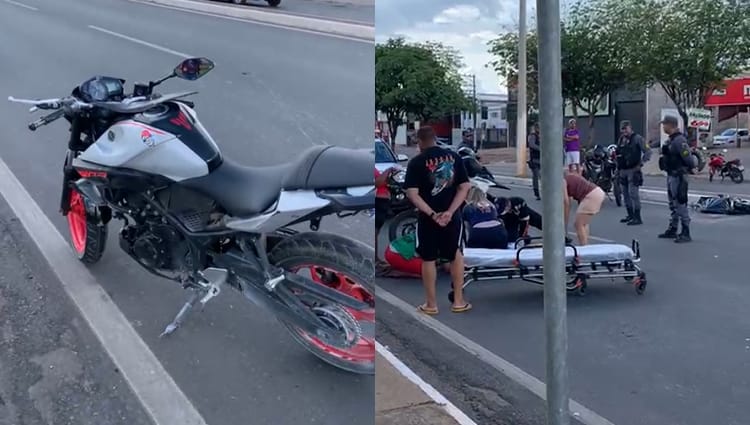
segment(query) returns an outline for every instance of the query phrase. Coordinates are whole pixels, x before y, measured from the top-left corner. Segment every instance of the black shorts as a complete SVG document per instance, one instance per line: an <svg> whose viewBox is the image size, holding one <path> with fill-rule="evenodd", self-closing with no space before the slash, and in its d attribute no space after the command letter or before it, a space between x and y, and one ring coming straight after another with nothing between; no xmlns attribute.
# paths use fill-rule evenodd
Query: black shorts
<svg viewBox="0 0 750 425"><path fill-rule="evenodd" d="M383 198L379 198L375 197L375 229L378 230L383 226L386 220L389 211L390 205L390 200Z"/></svg>
<svg viewBox="0 0 750 425"><path fill-rule="evenodd" d="M422 217L418 220L416 232L417 240L416 251L423 261L435 261L439 259L449 261L454 261L458 249L463 253L464 241L463 223L458 214L452 222L444 227L442 227L431 219Z"/></svg>

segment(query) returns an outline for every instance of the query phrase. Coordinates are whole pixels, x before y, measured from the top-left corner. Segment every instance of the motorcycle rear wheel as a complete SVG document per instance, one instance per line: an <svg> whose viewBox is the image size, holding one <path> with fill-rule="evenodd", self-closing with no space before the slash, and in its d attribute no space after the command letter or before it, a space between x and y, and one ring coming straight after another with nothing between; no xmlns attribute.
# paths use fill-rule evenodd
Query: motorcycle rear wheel
<svg viewBox="0 0 750 425"><path fill-rule="evenodd" d="M107 237L107 226L96 223L89 217L86 211L83 197L77 191L72 190L70 196L70 207L67 217L71 245L78 259L85 264L94 264L100 260L105 249Z"/></svg>
<svg viewBox="0 0 750 425"><path fill-rule="evenodd" d="M739 184L743 182L744 180L744 173L738 170L731 170L729 173L730 178L734 183Z"/></svg>
<svg viewBox="0 0 750 425"><path fill-rule="evenodd" d="M346 371L358 374L371 375L375 373L375 328L374 251L366 245L334 235L320 232L307 232L298 234L285 240L275 247L269 255L270 262L289 271L299 273L306 270L304 275L321 284L364 302L371 306L366 311L360 312L345 309L337 305L323 306L318 310L342 314L353 319L359 327L362 336L349 347L336 347L312 335L308 334L292 324L282 321L295 340L307 350L325 362ZM346 320L338 322L346 324Z"/></svg>
<svg viewBox="0 0 750 425"><path fill-rule="evenodd" d="M404 210L388 221L390 221L388 229L389 241L393 241L408 234L416 232L417 215L416 211L410 210Z"/></svg>

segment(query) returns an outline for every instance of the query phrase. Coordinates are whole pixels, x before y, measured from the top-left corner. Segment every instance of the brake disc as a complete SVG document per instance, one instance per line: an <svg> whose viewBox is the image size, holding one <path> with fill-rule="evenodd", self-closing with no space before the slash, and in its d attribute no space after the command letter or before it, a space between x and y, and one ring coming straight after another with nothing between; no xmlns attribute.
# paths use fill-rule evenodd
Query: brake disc
<svg viewBox="0 0 750 425"><path fill-rule="evenodd" d="M312 310L322 322L324 322L333 332L329 331L319 336L328 343L342 349L350 348L357 344L362 335L362 330L359 323L349 311L337 305L325 305L323 306L313 307Z"/></svg>

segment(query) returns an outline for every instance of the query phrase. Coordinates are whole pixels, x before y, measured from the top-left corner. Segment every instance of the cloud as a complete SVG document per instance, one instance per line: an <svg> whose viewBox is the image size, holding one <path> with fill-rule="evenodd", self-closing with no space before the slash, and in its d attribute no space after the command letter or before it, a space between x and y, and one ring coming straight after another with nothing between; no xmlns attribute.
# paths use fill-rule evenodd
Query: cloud
<svg viewBox="0 0 750 425"><path fill-rule="evenodd" d="M480 19L481 15L481 11L477 7L470 5L459 5L445 9L433 18L432 22L436 24L450 24L468 22L476 21Z"/></svg>
<svg viewBox="0 0 750 425"><path fill-rule="evenodd" d="M468 74L477 74L478 91L496 93L506 91L501 85L499 78L493 69L487 67L492 58L488 51L487 42L494 38L502 31L504 26L511 24L509 11L516 15L517 6L508 0L377 0L376 13L376 40L383 41L395 36L401 36L411 41L436 41L457 49L463 57L466 67L463 71Z"/></svg>

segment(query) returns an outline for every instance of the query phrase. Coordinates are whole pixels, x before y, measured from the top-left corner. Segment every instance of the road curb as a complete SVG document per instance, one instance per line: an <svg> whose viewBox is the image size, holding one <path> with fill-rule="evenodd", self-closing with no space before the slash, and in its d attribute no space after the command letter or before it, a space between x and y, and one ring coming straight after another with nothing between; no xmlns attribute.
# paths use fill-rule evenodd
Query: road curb
<svg viewBox="0 0 750 425"><path fill-rule="evenodd" d="M658 190L641 188L640 191L641 200L651 202L667 204L668 200L666 190ZM527 178L516 177L500 175L493 175L498 183L520 186L531 188L531 179ZM688 198L688 203L691 204L696 202L703 196L716 196L708 193L689 193Z"/></svg>
<svg viewBox="0 0 750 425"><path fill-rule="evenodd" d="M128 0L133 2L159 5L188 10L219 15L232 18L243 19L316 32L360 39L364 41L374 41L374 27L363 25L279 13L248 9L240 9L235 7L189 0ZM247 41L252 43L252 39Z"/></svg>

